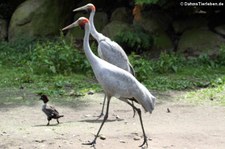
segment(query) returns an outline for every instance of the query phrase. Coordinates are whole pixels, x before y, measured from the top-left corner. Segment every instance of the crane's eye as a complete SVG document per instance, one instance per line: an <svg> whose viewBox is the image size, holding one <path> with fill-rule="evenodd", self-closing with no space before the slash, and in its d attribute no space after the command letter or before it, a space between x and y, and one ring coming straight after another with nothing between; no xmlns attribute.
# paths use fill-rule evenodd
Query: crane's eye
<svg viewBox="0 0 225 149"><path fill-rule="evenodd" d="M89 13L93 12L92 11L91 7L88 7L87 12Z"/></svg>
<svg viewBox="0 0 225 149"><path fill-rule="evenodd" d="M86 23L88 23L88 19L84 19L82 20L81 20L79 24L82 30L83 29L84 29Z"/></svg>
<svg viewBox="0 0 225 149"><path fill-rule="evenodd" d="M83 25L80 25L80 27L83 31L84 29L85 24L81 24Z"/></svg>
<svg viewBox="0 0 225 149"><path fill-rule="evenodd" d="M89 6L87 10L89 14L91 11L95 11L95 6Z"/></svg>

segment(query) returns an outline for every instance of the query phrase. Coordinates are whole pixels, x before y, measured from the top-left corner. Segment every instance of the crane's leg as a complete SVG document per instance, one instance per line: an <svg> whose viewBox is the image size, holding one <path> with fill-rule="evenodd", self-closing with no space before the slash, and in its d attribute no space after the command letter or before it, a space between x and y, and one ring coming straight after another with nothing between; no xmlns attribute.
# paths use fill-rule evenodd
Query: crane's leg
<svg viewBox="0 0 225 149"><path fill-rule="evenodd" d="M132 106L133 112L133 119L135 116L136 112L134 108ZM132 105L134 106L134 101L132 101Z"/></svg>
<svg viewBox="0 0 225 149"><path fill-rule="evenodd" d="M144 128L141 114L141 110L133 105L132 103L128 102L127 103L134 108L137 112L139 116L140 121L143 133L144 141L139 147L142 147L145 143L147 147L148 146L146 133L145 132Z"/></svg>
<svg viewBox="0 0 225 149"><path fill-rule="evenodd" d="M106 94L105 94L102 107L101 114L97 117L100 118L104 115L104 105L105 107Z"/></svg>
<svg viewBox="0 0 225 149"><path fill-rule="evenodd" d="M92 142L86 143L81 143L84 145L92 145L96 144L97 137L98 137L101 130L104 124L108 117L109 106L111 97L108 97L107 100L107 104L106 113L104 117L103 121L96 135L95 136L94 140Z"/></svg>

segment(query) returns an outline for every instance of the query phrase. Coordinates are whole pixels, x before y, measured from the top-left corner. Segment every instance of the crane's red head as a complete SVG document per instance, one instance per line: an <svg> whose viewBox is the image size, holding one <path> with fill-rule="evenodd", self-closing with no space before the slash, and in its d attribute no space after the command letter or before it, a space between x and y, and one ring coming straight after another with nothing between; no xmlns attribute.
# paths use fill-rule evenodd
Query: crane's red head
<svg viewBox="0 0 225 149"><path fill-rule="evenodd" d="M74 27L79 26L83 29L84 29L85 25L85 24L89 23L89 20L88 19L84 17L80 17L79 19L70 25L69 25L62 29L63 31Z"/></svg>
<svg viewBox="0 0 225 149"><path fill-rule="evenodd" d="M86 5L87 7L87 11L89 12L96 11L96 9L94 5L90 3Z"/></svg>
<svg viewBox="0 0 225 149"><path fill-rule="evenodd" d="M89 20L86 18L82 17L78 19L80 21L78 23L81 28L84 29L86 23L89 23Z"/></svg>
<svg viewBox="0 0 225 149"><path fill-rule="evenodd" d="M49 101L47 95L41 95L40 100L41 100L45 103L47 103Z"/></svg>
<svg viewBox="0 0 225 149"><path fill-rule="evenodd" d="M89 3L86 5L73 10L74 12L77 11L85 10L89 12L91 12L96 11L96 10L95 6L91 3Z"/></svg>

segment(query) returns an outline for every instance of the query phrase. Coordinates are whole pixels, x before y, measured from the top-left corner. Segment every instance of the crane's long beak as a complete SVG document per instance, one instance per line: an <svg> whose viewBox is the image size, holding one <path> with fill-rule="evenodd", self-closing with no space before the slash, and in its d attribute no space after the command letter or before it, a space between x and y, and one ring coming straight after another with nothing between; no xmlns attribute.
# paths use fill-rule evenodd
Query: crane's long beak
<svg viewBox="0 0 225 149"><path fill-rule="evenodd" d="M78 21L75 21L75 22L63 28L62 31L73 28L74 27L78 26Z"/></svg>
<svg viewBox="0 0 225 149"><path fill-rule="evenodd" d="M83 10L87 10L87 7L86 6L82 6L82 7L77 8L72 11L75 12Z"/></svg>

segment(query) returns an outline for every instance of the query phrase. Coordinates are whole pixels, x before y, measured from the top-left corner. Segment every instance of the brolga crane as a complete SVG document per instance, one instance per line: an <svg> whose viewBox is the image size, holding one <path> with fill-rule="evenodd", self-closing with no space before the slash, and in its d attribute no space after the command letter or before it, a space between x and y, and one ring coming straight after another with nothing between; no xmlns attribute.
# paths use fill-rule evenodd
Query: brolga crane
<svg viewBox="0 0 225 149"><path fill-rule="evenodd" d="M109 38L98 32L97 31L94 24L94 17L96 9L96 7L92 4L90 3L86 5L73 10L74 12L84 10L86 10L91 13L90 14L89 18L90 24L90 32L93 37L97 40L98 44L98 54L100 57L101 58L110 63L129 72L133 75L135 76L135 72L132 65L131 65L127 56L125 52L121 46ZM104 107L106 98L106 94L103 101L103 102L101 114L100 113L99 117L103 116ZM135 112L135 111L133 108L134 112L133 118L135 114ZM132 103L133 105L133 100Z"/></svg>
<svg viewBox="0 0 225 149"><path fill-rule="evenodd" d="M105 93L107 101L106 112L103 120L98 131L94 138L92 142L84 143L82 144L87 145L94 145L96 144L96 140L104 124L108 117L108 116L110 101L113 96L125 102L135 109L137 112L139 116L140 121L143 134L144 141L143 142L140 146L141 147L146 144L147 147L147 137L144 128L141 113L141 109L138 108L131 103L130 102L130 98L135 98L139 104L143 107L146 112L152 113L153 110L155 105L155 100L156 98L149 92L147 88L138 81L133 75L126 71L112 64L111 64L104 60L98 57L91 51L89 43L90 30L90 26L89 21L88 19L84 17L80 17L79 19L70 25L62 29L63 30L69 29L74 27L79 26L84 29L85 29L85 33L84 37L83 46L84 51L87 58L90 63L96 78L103 89Z"/></svg>

